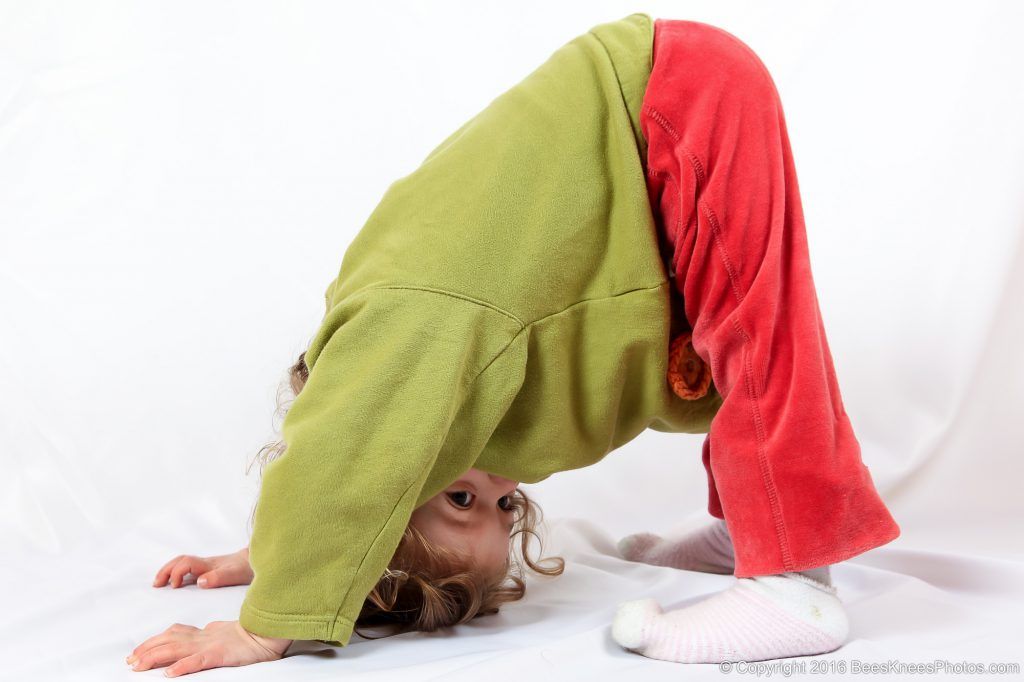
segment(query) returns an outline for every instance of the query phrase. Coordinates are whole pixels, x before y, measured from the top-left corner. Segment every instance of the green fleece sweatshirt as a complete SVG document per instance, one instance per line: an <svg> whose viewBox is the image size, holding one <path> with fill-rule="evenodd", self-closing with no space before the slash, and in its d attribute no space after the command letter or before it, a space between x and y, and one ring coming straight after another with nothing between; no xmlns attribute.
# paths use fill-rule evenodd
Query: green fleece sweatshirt
<svg viewBox="0 0 1024 682"><path fill-rule="evenodd" d="M259 635L347 644L365 598L387 567L414 509L442 491L470 467L526 483L542 481L553 473L591 465L646 430L705 433L722 399L713 388L701 400L684 400L673 393L666 378L669 340L686 322L664 264L665 245L656 228L643 175L646 144L639 129L639 110L652 65L653 19L640 13L594 27L556 50L548 60L442 141L411 174L394 181L345 253L338 276L326 290L326 315L306 355L310 376L281 426L287 450L265 468L249 552L255 576L241 607L240 625Z"/></svg>

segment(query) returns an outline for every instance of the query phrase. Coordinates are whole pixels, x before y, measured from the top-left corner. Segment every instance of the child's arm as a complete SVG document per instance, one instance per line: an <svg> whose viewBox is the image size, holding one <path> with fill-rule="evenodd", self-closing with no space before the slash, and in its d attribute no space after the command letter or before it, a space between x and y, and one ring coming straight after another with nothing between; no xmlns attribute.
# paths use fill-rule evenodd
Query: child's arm
<svg viewBox="0 0 1024 682"><path fill-rule="evenodd" d="M496 308L455 294L409 286L369 289L346 296L330 310L306 354L310 376L287 413L281 430L288 449L265 469L249 548L255 577L242 603L240 622L249 631L263 636L326 641L340 646L347 643L366 597L390 561L416 504L433 495L471 467L522 383L526 352L497 361L523 327L516 318Z"/></svg>
<svg viewBox="0 0 1024 682"><path fill-rule="evenodd" d="M287 450L265 467L249 550L254 577L243 602L239 621L216 621L203 630L179 624L135 649L146 667L171 666L168 670L189 672L226 665L240 665L278 658L292 640L318 640L341 646L347 644L366 597L391 560L414 508L445 488L473 464L521 387L526 372L526 335L518 319L494 307L451 293L411 286L374 288L348 295L331 308L305 357L311 373L281 425Z"/></svg>

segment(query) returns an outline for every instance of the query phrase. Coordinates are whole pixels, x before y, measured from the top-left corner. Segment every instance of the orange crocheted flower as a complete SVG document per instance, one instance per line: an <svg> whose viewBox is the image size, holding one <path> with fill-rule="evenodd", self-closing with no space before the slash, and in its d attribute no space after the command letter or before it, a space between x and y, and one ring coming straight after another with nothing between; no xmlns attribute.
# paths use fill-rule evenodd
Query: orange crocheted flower
<svg viewBox="0 0 1024 682"><path fill-rule="evenodd" d="M670 344L668 379L674 393L683 399L695 400L705 396L710 386L711 378L710 369L699 355L695 352L692 342L692 332L685 332L676 337Z"/></svg>

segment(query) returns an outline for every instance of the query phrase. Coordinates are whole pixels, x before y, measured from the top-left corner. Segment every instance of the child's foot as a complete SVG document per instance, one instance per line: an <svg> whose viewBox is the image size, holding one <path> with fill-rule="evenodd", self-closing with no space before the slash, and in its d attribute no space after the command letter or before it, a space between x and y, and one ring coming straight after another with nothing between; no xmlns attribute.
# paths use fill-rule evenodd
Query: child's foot
<svg viewBox="0 0 1024 682"><path fill-rule="evenodd" d="M834 587L828 584L827 566L808 573L826 578L825 583L801 573L787 573L739 579L735 585L694 605L665 613L654 599L634 600L620 605L612 624L612 636L621 646L650 658L687 663L718 663L726 661L754 661L824 653L840 648L848 633L848 618Z"/></svg>
<svg viewBox="0 0 1024 682"><path fill-rule="evenodd" d="M733 546L724 520L715 518L713 522L678 539L663 538L655 534L643 533L626 536L619 541L618 546L621 555L627 559L648 564L718 574L731 574L734 570L734 557Z"/></svg>

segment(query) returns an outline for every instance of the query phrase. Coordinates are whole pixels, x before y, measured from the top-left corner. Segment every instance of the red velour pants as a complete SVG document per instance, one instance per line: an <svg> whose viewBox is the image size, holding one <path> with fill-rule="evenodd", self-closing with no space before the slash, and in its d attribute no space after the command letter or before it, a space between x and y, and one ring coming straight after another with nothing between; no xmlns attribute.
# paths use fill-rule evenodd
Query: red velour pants
<svg viewBox="0 0 1024 682"><path fill-rule="evenodd" d="M723 400L703 444L703 462L708 475L710 515L725 519L735 549L737 577L796 571L836 563L891 541L899 535L899 528L877 493L843 405L813 283L798 184L780 100L769 71L747 45L728 32L701 22L655 19L653 70L642 102L641 129L648 143L646 175L654 219L672 248L672 270L692 333L693 348L711 371L712 380Z"/></svg>

